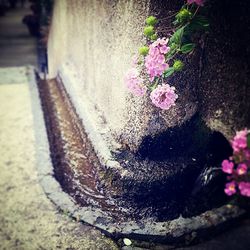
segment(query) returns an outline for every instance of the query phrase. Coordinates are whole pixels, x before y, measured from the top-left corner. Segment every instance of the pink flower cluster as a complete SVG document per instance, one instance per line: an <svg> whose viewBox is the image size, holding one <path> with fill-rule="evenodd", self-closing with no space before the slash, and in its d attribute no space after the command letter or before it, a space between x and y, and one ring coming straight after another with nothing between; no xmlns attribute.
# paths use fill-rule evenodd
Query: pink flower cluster
<svg viewBox="0 0 250 250"><path fill-rule="evenodd" d="M243 196L250 197L250 182L248 182L242 181L237 183L236 181L232 181L228 183L227 182L225 189L225 193L229 196L230 196L236 193L237 191L237 185L241 195Z"/></svg>
<svg viewBox="0 0 250 250"><path fill-rule="evenodd" d="M149 54L146 56L145 60L145 64L147 71L149 75L150 81L153 81L155 77L160 76L161 76L166 69L170 66L166 63L165 59L165 55L170 51L170 47L167 46L168 40L169 39L163 38L159 38L149 46Z"/></svg>
<svg viewBox="0 0 250 250"><path fill-rule="evenodd" d="M125 82L127 86L127 87L134 95L139 96L143 96L146 92L147 88L143 85L143 80L139 75L139 73L137 69L135 68L131 68L127 73L125 77Z"/></svg>
<svg viewBox="0 0 250 250"><path fill-rule="evenodd" d="M243 130L238 132L237 131L236 135L231 142L233 150L233 155L228 161L227 159L222 162L222 171L230 175L228 177L229 181L226 185L224 190L226 194L230 196L236 193L238 188L240 195L250 197L250 182L249 178L250 160L250 149L247 144L247 137L250 132L246 129Z"/></svg>
<svg viewBox="0 0 250 250"><path fill-rule="evenodd" d="M250 197L250 182L240 182L238 186L239 186L239 188L241 195L245 196Z"/></svg>
<svg viewBox="0 0 250 250"><path fill-rule="evenodd" d="M151 92L150 97L154 105L162 109L167 110L172 106L175 105L175 102L178 97L178 96L175 92L175 87L172 87L168 84L161 84L163 85L158 85L156 89L155 89Z"/></svg>
<svg viewBox="0 0 250 250"><path fill-rule="evenodd" d="M237 132L235 137L234 138L231 143L232 143L232 145L234 152L240 152L241 150L245 150L247 147L247 136L248 132L247 129L244 129L244 130Z"/></svg>
<svg viewBox="0 0 250 250"><path fill-rule="evenodd" d="M199 6L203 6L205 1L206 0L187 0L187 3L190 4L195 3Z"/></svg>

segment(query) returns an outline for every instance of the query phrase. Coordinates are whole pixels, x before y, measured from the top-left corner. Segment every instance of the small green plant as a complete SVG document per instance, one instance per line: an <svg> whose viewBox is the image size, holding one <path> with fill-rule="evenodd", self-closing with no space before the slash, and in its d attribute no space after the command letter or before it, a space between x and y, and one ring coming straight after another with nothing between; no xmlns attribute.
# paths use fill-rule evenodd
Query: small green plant
<svg viewBox="0 0 250 250"><path fill-rule="evenodd" d="M192 53L196 46L195 42L193 40L193 34L199 31L207 30L209 24L205 16L204 16L199 13L200 7L204 5L204 0L188 0L173 17L172 26L162 30L163 33L165 30L169 37L158 37L157 30L157 25L160 20L153 16L147 17L145 21L146 25L143 32L147 40L147 44L139 48L139 57L134 61L133 68L128 71L125 79L128 89L134 94L141 97L150 91L150 97L154 105L162 109L166 110L173 106L178 97L178 96L175 92L175 88L165 83L166 79L175 73L182 71L185 67L184 63L179 59L174 59L180 55L188 55ZM147 73L145 78L145 72Z"/></svg>

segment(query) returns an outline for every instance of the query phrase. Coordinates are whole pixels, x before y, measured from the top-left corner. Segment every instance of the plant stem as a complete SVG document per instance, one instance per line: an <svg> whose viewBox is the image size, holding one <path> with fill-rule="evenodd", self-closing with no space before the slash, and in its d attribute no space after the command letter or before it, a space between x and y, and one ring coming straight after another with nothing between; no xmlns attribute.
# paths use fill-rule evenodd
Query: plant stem
<svg viewBox="0 0 250 250"><path fill-rule="evenodd" d="M196 15L200 7L201 6L198 6L195 11L191 19L193 19Z"/></svg>
<svg viewBox="0 0 250 250"><path fill-rule="evenodd" d="M177 15L178 12L177 12L173 14L164 18L158 19L160 21L164 20L169 19Z"/></svg>

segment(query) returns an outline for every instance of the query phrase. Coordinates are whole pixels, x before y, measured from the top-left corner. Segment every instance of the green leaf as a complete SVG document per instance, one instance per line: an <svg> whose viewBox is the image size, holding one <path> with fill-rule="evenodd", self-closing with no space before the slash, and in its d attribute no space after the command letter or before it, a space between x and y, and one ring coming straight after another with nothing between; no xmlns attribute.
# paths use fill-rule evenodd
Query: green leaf
<svg viewBox="0 0 250 250"><path fill-rule="evenodd" d="M250 133L248 133L247 138L247 146L250 150Z"/></svg>
<svg viewBox="0 0 250 250"><path fill-rule="evenodd" d="M158 86L159 78L157 77L156 76L155 81L155 82L151 84L153 85L148 86L148 88L151 92Z"/></svg>
<svg viewBox="0 0 250 250"><path fill-rule="evenodd" d="M182 39L184 31L184 27L179 28L181 29L176 30L176 31L171 37L169 41L170 44L174 43L177 44L181 44Z"/></svg>
<svg viewBox="0 0 250 250"><path fill-rule="evenodd" d="M179 21L179 23L185 23L189 21L192 17L192 13L186 8L182 8L175 17L177 18L175 19Z"/></svg>
<svg viewBox="0 0 250 250"><path fill-rule="evenodd" d="M207 18L206 17L201 15L197 15L192 21L192 22L197 23L201 25L207 27L205 26L209 26L209 22Z"/></svg>
<svg viewBox="0 0 250 250"><path fill-rule="evenodd" d="M166 58L168 60L172 58L175 54L177 50L178 49L174 48L172 49L167 53Z"/></svg>
<svg viewBox="0 0 250 250"><path fill-rule="evenodd" d="M149 47L147 46L143 46L139 48L139 54L145 56L147 55L149 51Z"/></svg>
<svg viewBox="0 0 250 250"><path fill-rule="evenodd" d="M176 70L172 67L171 67L167 69L163 74L165 78L171 76L175 71Z"/></svg>
<svg viewBox="0 0 250 250"><path fill-rule="evenodd" d="M192 19L190 23L187 27L186 30L189 32L193 32L201 30L207 30L209 27L209 22L207 18L203 16L199 15L197 16L196 16Z"/></svg>
<svg viewBox="0 0 250 250"><path fill-rule="evenodd" d="M148 16L150 17L146 18L146 24L150 26L154 26L158 21L156 17L152 16Z"/></svg>
<svg viewBox="0 0 250 250"><path fill-rule="evenodd" d="M177 71L181 71L182 70L184 66L183 62L179 60L175 60L173 66L174 70Z"/></svg>
<svg viewBox="0 0 250 250"><path fill-rule="evenodd" d="M146 26L144 29L144 35L148 37L152 36L155 32L154 31L154 27L152 26Z"/></svg>
<svg viewBox="0 0 250 250"><path fill-rule="evenodd" d="M157 34L154 34L149 38L153 41L157 40Z"/></svg>
<svg viewBox="0 0 250 250"><path fill-rule="evenodd" d="M174 23L173 24L176 26L180 23L178 22L180 21L176 20L172 22Z"/></svg>
<svg viewBox="0 0 250 250"><path fill-rule="evenodd" d="M182 46L180 50L181 50L181 52L185 54L190 52L194 49L195 45L194 43L188 43L190 44L186 44Z"/></svg>

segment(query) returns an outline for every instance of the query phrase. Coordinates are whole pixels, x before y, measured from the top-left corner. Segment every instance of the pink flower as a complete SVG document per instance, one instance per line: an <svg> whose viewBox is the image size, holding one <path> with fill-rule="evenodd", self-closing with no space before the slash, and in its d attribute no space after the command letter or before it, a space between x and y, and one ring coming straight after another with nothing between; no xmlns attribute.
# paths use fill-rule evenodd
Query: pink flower
<svg viewBox="0 0 250 250"><path fill-rule="evenodd" d="M154 42L153 42L152 46L155 47L167 45L167 44L169 40L170 39L168 39L164 37L163 38L159 38Z"/></svg>
<svg viewBox="0 0 250 250"><path fill-rule="evenodd" d="M139 77L139 73L136 68L131 68L127 73L125 77L125 82L128 88L134 95L139 96L143 96L146 92L147 88L143 85L143 81L142 78Z"/></svg>
<svg viewBox="0 0 250 250"><path fill-rule="evenodd" d="M154 47L152 43L150 46L149 55L152 55L150 56L155 57L155 55L158 55L158 51L159 53L158 48Z"/></svg>
<svg viewBox="0 0 250 250"><path fill-rule="evenodd" d="M250 182L240 182L239 184L239 188L241 195L245 196L250 197Z"/></svg>
<svg viewBox="0 0 250 250"><path fill-rule="evenodd" d="M199 6L203 6L205 1L206 0L187 0L187 3L190 4L195 3Z"/></svg>
<svg viewBox="0 0 250 250"><path fill-rule="evenodd" d="M161 84L163 85L158 85L158 87L151 92L150 97L154 105L164 110L168 110L171 106L175 105L175 102L178 97L178 96L175 92L175 88L170 86L169 84Z"/></svg>
<svg viewBox="0 0 250 250"><path fill-rule="evenodd" d="M229 161L230 160L224 160L222 163L222 171L229 174L232 174L234 165L234 163Z"/></svg>
<svg viewBox="0 0 250 250"><path fill-rule="evenodd" d="M242 163L238 165L237 170L237 174L239 175L243 175L247 173L247 169L248 169L246 164L244 163Z"/></svg>
<svg viewBox="0 0 250 250"><path fill-rule="evenodd" d="M164 54L166 54L170 51L170 47L165 46L167 45L162 45L164 46L160 47L160 52Z"/></svg>
<svg viewBox="0 0 250 250"><path fill-rule="evenodd" d="M156 59L158 63L164 64L165 60L165 59L164 55L160 54L161 55L158 55Z"/></svg>
<svg viewBox="0 0 250 250"><path fill-rule="evenodd" d="M155 77L160 76L164 73L163 72L170 66L165 62L165 54L169 52L170 51L170 47L167 46L168 40L169 39L163 38L159 38L149 46L149 54L146 56L145 61L145 65L147 72L149 75L150 81L153 81Z"/></svg>
<svg viewBox="0 0 250 250"><path fill-rule="evenodd" d="M227 195L230 196L236 193L236 184L233 180L232 182L227 183L225 189L224 190Z"/></svg>
<svg viewBox="0 0 250 250"><path fill-rule="evenodd" d="M235 137L233 139L231 143L232 143L232 147L234 151L234 152L238 152L242 149L248 148L247 147L247 136L248 132L247 129L244 129L244 130L237 132Z"/></svg>
<svg viewBox="0 0 250 250"><path fill-rule="evenodd" d="M235 193L236 193L236 188L237 186L239 190L241 195L244 196L250 197L250 185L248 173L248 169L250 166L250 148L248 148L247 142L247 138L248 134L250 131L246 129L245 129L238 132L237 132L235 136L231 142L233 149L233 156L229 157L230 160L224 160L222 163L222 168L223 172L230 174L233 174L228 178L232 181L228 183L227 183L225 188L224 190L226 194L230 196L231 195ZM233 160L235 160L237 164L237 167L235 172L234 170L234 165Z"/></svg>

